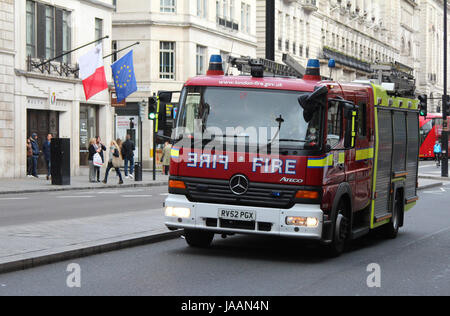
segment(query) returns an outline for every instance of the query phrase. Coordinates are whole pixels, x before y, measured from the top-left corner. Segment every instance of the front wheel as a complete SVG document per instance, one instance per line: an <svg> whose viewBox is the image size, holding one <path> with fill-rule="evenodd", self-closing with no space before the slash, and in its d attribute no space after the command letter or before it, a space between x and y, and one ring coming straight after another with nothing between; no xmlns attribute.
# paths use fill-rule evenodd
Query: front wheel
<svg viewBox="0 0 450 316"><path fill-rule="evenodd" d="M335 257L340 256L344 252L346 243L348 239L350 230L350 219L346 217L345 210L343 203L341 203L338 209L334 227L333 241L330 245L326 246L326 252L328 256Z"/></svg>
<svg viewBox="0 0 450 316"><path fill-rule="evenodd" d="M190 230L185 230L185 233L184 233L187 244L192 247L197 248L206 248L210 246L212 242L214 237L214 233L206 232L208 231Z"/></svg>

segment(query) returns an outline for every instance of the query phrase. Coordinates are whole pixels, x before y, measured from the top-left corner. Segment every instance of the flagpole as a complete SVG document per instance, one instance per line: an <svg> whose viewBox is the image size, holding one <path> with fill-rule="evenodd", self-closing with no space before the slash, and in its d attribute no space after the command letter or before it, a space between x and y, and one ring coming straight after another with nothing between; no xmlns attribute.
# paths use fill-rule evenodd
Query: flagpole
<svg viewBox="0 0 450 316"><path fill-rule="evenodd" d="M67 52L64 53L54 58L48 60L34 67L37 68L41 67L44 65L60 58L64 56L72 53L78 50L95 43L109 38L108 34L107 36L106 35L105 37L95 40L84 45Z"/></svg>
<svg viewBox="0 0 450 316"><path fill-rule="evenodd" d="M137 42L133 44L121 49L114 52L108 55L103 57L103 59L105 59L112 56L125 50L137 45L140 45L140 42Z"/></svg>

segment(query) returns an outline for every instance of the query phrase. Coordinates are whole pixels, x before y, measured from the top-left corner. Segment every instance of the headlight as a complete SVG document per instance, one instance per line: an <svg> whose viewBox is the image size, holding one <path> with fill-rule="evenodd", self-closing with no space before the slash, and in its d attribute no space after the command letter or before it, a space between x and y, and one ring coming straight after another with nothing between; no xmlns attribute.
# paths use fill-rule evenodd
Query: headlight
<svg viewBox="0 0 450 316"><path fill-rule="evenodd" d="M319 219L311 217L286 217L286 224L292 226L298 226L312 228L318 227L319 223Z"/></svg>
<svg viewBox="0 0 450 316"><path fill-rule="evenodd" d="M191 214L191 210L189 208L173 207L166 207L165 214L168 217L187 218L189 218Z"/></svg>

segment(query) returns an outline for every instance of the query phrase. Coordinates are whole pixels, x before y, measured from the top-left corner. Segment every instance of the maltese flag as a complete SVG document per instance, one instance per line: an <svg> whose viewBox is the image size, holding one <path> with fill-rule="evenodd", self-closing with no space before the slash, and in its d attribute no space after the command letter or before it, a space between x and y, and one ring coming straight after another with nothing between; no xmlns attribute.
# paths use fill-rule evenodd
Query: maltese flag
<svg viewBox="0 0 450 316"><path fill-rule="evenodd" d="M103 61L102 44L100 44L83 56L78 59L80 80L82 80L85 94L86 100L88 100L95 95L104 90L108 88Z"/></svg>

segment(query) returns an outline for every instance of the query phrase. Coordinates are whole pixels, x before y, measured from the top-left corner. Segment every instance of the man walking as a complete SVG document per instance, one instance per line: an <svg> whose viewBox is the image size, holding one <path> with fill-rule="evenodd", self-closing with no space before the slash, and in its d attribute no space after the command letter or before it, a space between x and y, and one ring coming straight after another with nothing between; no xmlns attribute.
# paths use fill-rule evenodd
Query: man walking
<svg viewBox="0 0 450 316"><path fill-rule="evenodd" d="M50 180L51 172L51 146L52 134L48 134L47 139L44 143L43 145L43 149L44 157L46 162L47 172L47 180Z"/></svg>
<svg viewBox="0 0 450 316"><path fill-rule="evenodd" d="M35 133L33 133L31 138L32 154L32 175L34 178L38 178L37 170L39 154L40 154L40 151L38 143L38 135Z"/></svg>
<svg viewBox="0 0 450 316"><path fill-rule="evenodd" d="M439 141L436 141L436 143L434 147L434 153L436 161L438 167L440 167L441 161L441 159L442 149L440 144Z"/></svg>
<svg viewBox="0 0 450 316"><path fill-rule="evenodd" d="M134 179L133 172L134 174L134 155L135 145L133 141L131 139L131 135L127 134L126 139L126 140L122 145L122 155L124 160L125 178L128 179ZM128 168L128 164L130 164L130 166L128 170Z"/></svg>

